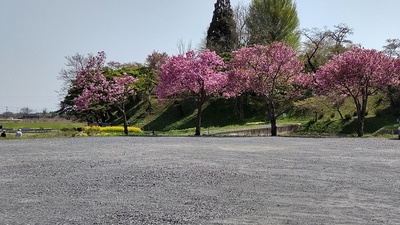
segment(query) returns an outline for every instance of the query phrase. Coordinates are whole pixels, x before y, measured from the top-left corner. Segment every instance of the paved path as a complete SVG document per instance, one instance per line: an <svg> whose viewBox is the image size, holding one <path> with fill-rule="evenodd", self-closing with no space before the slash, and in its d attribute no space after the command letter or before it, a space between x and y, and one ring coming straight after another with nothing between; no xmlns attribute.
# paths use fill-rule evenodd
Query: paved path
<svg viewBox="0 0 400 225"><path fill-rule="evenodd" d="M109 137L103 138L39 139L0 140L0 224L275 224L400 224L400 141L387 139L313 138L254 137L232 138L192 137Z"/></svg>

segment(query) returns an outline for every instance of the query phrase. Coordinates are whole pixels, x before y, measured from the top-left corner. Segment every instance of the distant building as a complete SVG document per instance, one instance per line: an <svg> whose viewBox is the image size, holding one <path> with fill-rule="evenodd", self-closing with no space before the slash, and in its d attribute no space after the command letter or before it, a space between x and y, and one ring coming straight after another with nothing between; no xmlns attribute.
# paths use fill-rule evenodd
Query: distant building
<svg viewBox="0 0 400 225"><path fill-rule="evenodd" d="M21 119L38 119L42 116L41 115L36 113L37 114L26 114L22 115Z"/></svg>

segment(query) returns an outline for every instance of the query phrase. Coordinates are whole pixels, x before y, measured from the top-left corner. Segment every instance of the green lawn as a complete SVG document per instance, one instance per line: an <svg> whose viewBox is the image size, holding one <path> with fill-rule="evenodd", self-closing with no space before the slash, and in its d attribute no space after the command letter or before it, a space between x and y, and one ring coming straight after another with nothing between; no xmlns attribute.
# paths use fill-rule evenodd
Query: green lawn
<svg viewBox="0 0 400 225"><path fill-rule="evenodd" d="M69 129L85 127L83 123L78 123L65 120L53 119L38 119L36 120L0 120L0 125L2 125L3 129L8 129L29 128L47 128L56 130Z"/></svg>

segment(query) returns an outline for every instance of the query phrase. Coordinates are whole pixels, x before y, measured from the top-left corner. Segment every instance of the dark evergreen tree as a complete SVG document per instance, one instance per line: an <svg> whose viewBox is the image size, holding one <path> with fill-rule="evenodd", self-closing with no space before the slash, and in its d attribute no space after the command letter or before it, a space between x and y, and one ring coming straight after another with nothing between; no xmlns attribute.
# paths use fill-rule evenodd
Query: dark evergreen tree
<svg viewBox="0 0 400 225"><path fill-rule="evenodd" d="M213 17L208 30L207 35L207 40L206 47L211 50L216 51L216 53L220 55L224 53L228 53L233 51L237 45L237 40L236 25L232 8L231 7L230 0L217 0L214 6L215 8L213 13Z"/></svg>

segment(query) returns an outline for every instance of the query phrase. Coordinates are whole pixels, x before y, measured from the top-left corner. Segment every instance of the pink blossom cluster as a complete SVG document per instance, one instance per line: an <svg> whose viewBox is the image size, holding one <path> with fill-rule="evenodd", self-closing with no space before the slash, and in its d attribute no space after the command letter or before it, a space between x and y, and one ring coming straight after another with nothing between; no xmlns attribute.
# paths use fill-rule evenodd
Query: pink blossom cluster
<svg viewBox="0 0 400 225"><path fill-rule="evenodd" d="M157 88L157 94L160 99L164 99L181 94L186 93L198 94L206 96L216 93L222 92L224 86L226 85L227 77L223 71L225 67L224 60L214 52L207 50L198 54L191 50L184 55L173 56L162 65L160 69L159 76L160 79Z"/></svg>
<svg viewBox="0 0 400 225"><path fill-rule="evenodd" d="M308 78L301 73L302 69L302 64L298 61L296 51L282 43L277 42L267 46L257 45L253 47L243 48L234 52L234 58L226 65L220 57L215 53L208 50L202 53L196 55L192 50L183 55L174 56L161 66L159 77L160 81L157 87L158 98L163 99L183 93L199 93L204 92L207 96L214 93L222 93L227 97L231 97L239 95L246 92L253 92L267 96L277 94L281 94L290 95L297 94L294 83L299 83Z"/></svg>
<svg viewBox="0 0 400 225"><path fill-rule="evenodd" d="M276 42L268 46L256 45L253 47L238 49L240 50L234 52L234 57L229 66L229 70L228 74L229 78L229 83L226 89L225 95L229 97L232 96L239 95L245 92L253 92L265 96L269 96L281 94L289 94L294 93L293 84L304 78L301 73L302 69L302 65L297 59L296 53L292 48L282 43Z"/></svg>
<svg viewBox="0 0 400 225"><path fill-rule="evenodd" d="M104 52L102 51L103 52L99 52L97 56L93 56L89 57L88 61L85 67L80 70L77 74L76 85L79 88L83 88L88 85L86 84L92 83L96 85L103 85L106 80L104 76L102 76L102 68L104 67L106 56Z"/></svg>
<svg viewBox="0 0 400 225"><path fill-rule="evenodd" d="M135 94L135 90L133 84L137 82L137 79L131 76L124 75L126 76L124 77L114 77L112 81L109 82L108 89L108 101L112 103L124 102L128 101L129 97Z"/></svg>
<svg viewBox="0 0 400 225"><path fill-rule="evenodd" d="M336 56L319 69L315 75L315 81L316 89L319 90L320 94L327 94L331 92L354 97L365 95L370 95L381 89L386 87L388 85L395 85L399 84L399 80L400 64L399 59L395 59L387 56L382 53L375 50L370 50L357 47L353 47L352 49L342 54Z"/></svg>
<svg viewBox="0 0 400 225"><path fill-rule="evenodd" d="M207 50L198 54L191 50L184 55L173 56L162 65L159 73L160 81L157 87L157 94L160 99L168 98L168 97L187 92L198 94L203 94L207 96L216 93L221 92L226 83L227 79L223 70L225 68L225 64L221 57L220 57L214 52Z"/></svg>
<svg viewBox="0 0 400 225"><path fill-rule="evenodd" d="M350 96L353 100L356 107L358 120L358 126L357 133L359 137L363 136L365 119L367 110L368 97L375 94L381 90L385 90L389 86L399 84L400 69L399 68L400 63L398 58L392 58L382 53L375 50L370 50L359 47L354 47L346 52L336 56L323 66L319 68L315 75L315 88L319 94L330 96Z"/></svg>
<svg viewBox="0 0 400 225"><path fill-rule="evenodd" d="M102 71L104 66L106 57L104 52L99 52L97 56L90 57L86 66L78 72L76 82L76 87L82 90L81 94L74 100L76 106L78 110L85 110L96 104L102 104L106 105L111 104L125 103L129 97L135 94L135 91L133 85L136 81L136 78L129 76L125 73L123 77L115 77L111 80L107 80Z"/></svg>

